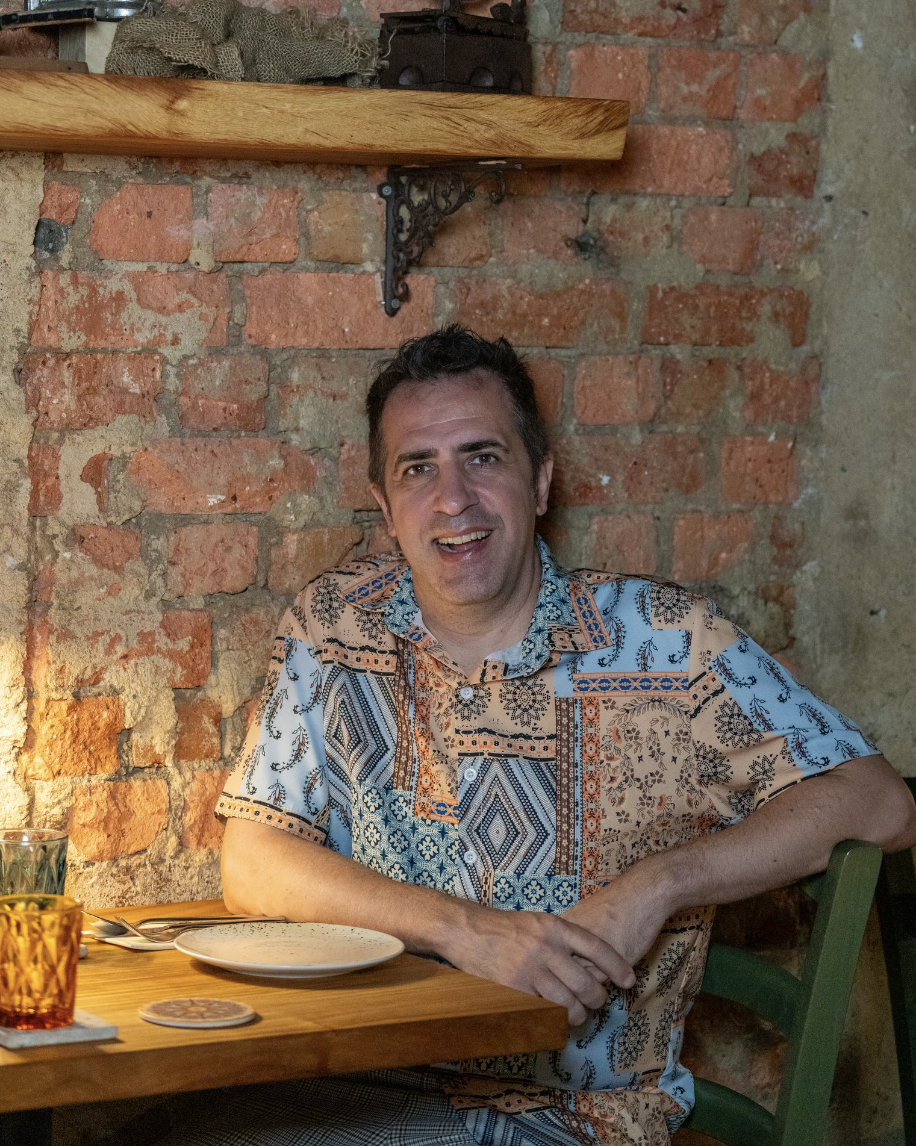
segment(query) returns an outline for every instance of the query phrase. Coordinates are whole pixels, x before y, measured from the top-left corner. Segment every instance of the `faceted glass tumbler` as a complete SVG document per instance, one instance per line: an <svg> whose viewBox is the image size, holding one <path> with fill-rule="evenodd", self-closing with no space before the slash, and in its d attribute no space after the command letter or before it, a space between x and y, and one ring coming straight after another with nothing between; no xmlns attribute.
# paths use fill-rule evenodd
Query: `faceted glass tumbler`
<svg viewBox="0 0 916 1146"><path fill-rule="evenodd" d="M29 1030L48 1029L66 1026L73 1021L81 926L82 903L68 897L52 895L16 895L0 897L0 1026Z"/></svg>
<svg viewBox="0 0 916 1146"><path fill-rule="evenodd" d="M0 829L0 896L26 894L63 895L65 886L67 844L68 838L65 832L45 829Z"/></svg>

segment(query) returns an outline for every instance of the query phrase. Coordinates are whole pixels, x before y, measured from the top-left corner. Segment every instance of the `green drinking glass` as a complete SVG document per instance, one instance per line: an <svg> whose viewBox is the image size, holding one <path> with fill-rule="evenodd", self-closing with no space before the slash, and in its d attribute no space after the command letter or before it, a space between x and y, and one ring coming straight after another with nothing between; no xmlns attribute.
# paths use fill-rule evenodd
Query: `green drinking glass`
<svg viewBox="0 0 916 1146"><path fill-rule="evenodd" d="M15 895L62 895L64 891L68 835L60 830L30 829L0 829L0 896Z"/></svg>

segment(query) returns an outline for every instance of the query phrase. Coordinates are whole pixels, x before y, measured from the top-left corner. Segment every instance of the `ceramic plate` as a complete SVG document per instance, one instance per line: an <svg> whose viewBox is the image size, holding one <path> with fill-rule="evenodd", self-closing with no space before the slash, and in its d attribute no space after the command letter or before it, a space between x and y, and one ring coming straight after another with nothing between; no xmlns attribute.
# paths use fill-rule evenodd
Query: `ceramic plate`
<svg viewBox="0 0 916 1146"><path fill-rule="evenodd" d="M404 943L392 936L372 930L328 924L277 922L247 922L197 930L178 936L174 944L177 949L202 961L243 974L282 978L318 978L343 974L387 961L404 951Z"/></svg>

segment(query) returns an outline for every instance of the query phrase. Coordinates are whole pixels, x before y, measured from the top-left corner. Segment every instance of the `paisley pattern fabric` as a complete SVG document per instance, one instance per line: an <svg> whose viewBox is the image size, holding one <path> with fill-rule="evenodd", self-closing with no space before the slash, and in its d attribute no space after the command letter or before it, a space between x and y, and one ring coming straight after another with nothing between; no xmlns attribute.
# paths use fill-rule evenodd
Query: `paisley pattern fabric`
<svg viewBox="0 0 916 1146"><path fill-rule="evenodd" d="M282 622L258 715L216 812L255 820L324 845L385 875L498 908L561 913L645 856L729 826L790 786L849 759L877 751L854 725L806 689L708 601L672 584L587 570L562 571L541 541L542 584L529 631L518 646L492 653L468 679L423 625L407 564L391 557L368 558L322 575L305 589ZM554 1108L590 1127L582 1141L663 1143L692 1105L692 1079L679 1062L684 1020L702 980L712 909L699 908L672 916L643 962L634 988L612 994L603 1009L574 1031L564 1051L454 1063L453 1102L468 1111Z"/></svg>

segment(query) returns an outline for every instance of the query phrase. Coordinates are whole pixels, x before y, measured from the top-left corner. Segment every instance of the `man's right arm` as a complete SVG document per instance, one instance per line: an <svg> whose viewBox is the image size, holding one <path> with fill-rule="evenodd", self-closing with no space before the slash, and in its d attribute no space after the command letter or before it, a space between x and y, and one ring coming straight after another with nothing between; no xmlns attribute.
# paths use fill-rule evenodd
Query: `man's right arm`
<svg viewBox="0 0 916 1146"><path fill-rule="evenodd" d="M298 838L266 824L230 817L221 850L224 898L229 911L284 916L289 920L342 924L379 930L399 937L410 952L438 955L464 971L508 985L567 1006L571 1025L578 1025L606 1000L606 989L582 963L586 959L608 980L626 989L635 982L632 970L610 945L587 930L556 915L489 908L427 888L396 882L315 842Z"/></svg>

